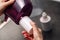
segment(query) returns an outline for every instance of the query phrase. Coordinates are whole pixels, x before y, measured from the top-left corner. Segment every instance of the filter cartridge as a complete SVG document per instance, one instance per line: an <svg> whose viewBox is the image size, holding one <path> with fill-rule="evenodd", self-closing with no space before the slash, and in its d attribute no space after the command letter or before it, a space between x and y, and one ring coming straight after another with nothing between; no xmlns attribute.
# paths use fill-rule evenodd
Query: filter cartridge
<svg viewBox="0 0 60 40"><path fill-rule="evenodd" d="M50 31L52 29L51 22L51 17L46 14L46 12L44 12L43 11L42 16L40 19L41 24L43 32L44 31Z"/></svg>
<svg viewBox="0 0 60 40"><path fill-rule="evenodd" d="M32 34L33 29L32 28L31 24L30 23L32 20L27 16L23 16L25 17L22 17L19 23L29 34Z"/></svg>

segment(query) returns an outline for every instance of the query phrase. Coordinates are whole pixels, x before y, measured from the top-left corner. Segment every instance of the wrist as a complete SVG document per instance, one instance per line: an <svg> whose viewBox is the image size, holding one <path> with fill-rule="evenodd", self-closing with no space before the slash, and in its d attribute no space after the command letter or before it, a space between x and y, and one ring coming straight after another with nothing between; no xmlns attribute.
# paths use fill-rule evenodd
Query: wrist
<svg viewBox="0 0 60 40"><path fill-rule="evenodd" d="M1 12L0 10L0 17L3 13L2 10Z"/></svg>
<svg viewBox="0 0 60 40"><path fill-rule="evenodd" d="M1 17L2 13L0 10L0 15Z"/></svg>

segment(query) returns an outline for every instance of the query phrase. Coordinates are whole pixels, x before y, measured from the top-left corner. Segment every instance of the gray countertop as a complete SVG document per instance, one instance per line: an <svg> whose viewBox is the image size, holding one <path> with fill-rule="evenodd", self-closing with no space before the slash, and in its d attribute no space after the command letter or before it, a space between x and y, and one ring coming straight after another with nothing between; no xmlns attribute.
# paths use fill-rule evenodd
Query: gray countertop
<svg viewBox="0 0 60 40"><path fill-rule="evenodd" d="M52 20L51 19L52 24L52 28L53 26L52 31L47 32L43 32L43 34L44 40L60 40L60 3L59 2L51 1L44 1L46 2L42 1L43 2L45 2L41 4L43 4L42 7L43 5L42 9L45 9L46 13L51 16ZM33 18L32 18L37 24L41 29L41 26L39 20L40 16L41 15L37 16Z"/></svg>
<svg viewBox="0 0 60 40"><path fill-rule="evenodd" d="M51 21L52 23L52 30L48 32L44 32L43 30L43 34L44 40L60 40L60 14L50 13L47 14L50 15L52 19ZM40 27L42 27L39 20L40 16L37 16L32 19L37 23L38 27L42 28Z"/></svg>

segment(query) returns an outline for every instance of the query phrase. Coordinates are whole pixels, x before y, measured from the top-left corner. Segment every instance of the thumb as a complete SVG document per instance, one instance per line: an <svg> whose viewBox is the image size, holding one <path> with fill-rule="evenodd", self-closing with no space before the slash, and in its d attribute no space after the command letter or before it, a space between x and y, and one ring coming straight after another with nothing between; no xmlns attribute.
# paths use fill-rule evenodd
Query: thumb
<svg viewBox="0 0 60 40"><path fill-rule="evenodd" d="M35 40L43 40L41 29L38 29L38 28L34 22L31 22L31 24L33 28L33 35Z"/></svg>
<svg viewBox="0 0 60 40"><path fill-rule="evenodd" d="M33 27L33 31L37 31L38 29L35 22L31 21L31 26Z"/></svg>
<svg viewBox="0 0 60 40"><path fill-rule="evenodd" d="M33 34L34 36L37 35L38 31L38 29L35 23L36 22L31 21L31 25L33 28Z"/></svg>

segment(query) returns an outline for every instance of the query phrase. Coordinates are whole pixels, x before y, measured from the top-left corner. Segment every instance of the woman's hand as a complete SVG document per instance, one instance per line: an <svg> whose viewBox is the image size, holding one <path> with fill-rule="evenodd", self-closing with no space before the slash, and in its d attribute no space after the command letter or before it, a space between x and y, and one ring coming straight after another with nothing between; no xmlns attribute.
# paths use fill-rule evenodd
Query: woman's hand
<svg viewBox="0 0 60 40"><path fill-rule="evenodd" d="M0 15L2 15L3 11L10 5L15 2L13 1L15 0L7 0L9 1L5 0L0 0Z"/></svg>
<svg viewBox="0 0 60 40"><path fill-rule="evenodd" d="M41 29L37 28L36 24L33 22L31 22L31 24L33 28L33 35L30 35L25 31L22 32L24 36L27 40L43 40L42 32Z"/></svg>

